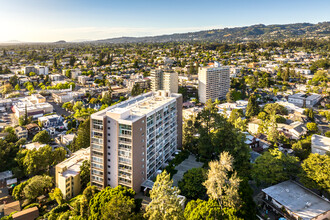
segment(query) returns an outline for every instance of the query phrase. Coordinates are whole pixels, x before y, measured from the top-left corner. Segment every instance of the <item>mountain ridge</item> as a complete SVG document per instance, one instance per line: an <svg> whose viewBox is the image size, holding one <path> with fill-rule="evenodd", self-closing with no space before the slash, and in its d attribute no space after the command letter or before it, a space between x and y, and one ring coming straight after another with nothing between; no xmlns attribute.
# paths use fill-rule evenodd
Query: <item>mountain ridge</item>
<svg viewBox="0 0 330 220"><path fill-rule="evenodd" d="M180 41L178 42L187 41L203 41L226 42L235 42L268 40L272 39L276 40L281 39L285 39L301 37L330 37L330 21L320 22L316 24L308 23L279 24L263 25L265 24L257 24L249 26L228 28L207 30L192 32L167 34L154 36L134 37L122 37L112 38L90 41L88 42L105 43L142 43L163 42Z"/></svg>

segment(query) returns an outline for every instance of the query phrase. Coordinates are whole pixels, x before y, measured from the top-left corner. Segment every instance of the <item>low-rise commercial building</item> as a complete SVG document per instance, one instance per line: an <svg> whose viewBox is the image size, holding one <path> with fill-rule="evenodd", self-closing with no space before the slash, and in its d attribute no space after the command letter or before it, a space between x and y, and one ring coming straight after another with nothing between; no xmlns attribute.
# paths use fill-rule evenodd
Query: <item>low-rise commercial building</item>
<svg viewBox="0 0 330 220"><path fill-rule="evenodd" d="M42 96L38 94L37 94L17 100L19 101L15 103L14 103L12 107L12 111L15 113L15 117L18 118L25 115L27 111L27 116L31 116L35 119L44 115L45 114L53 112L53 107L51 104L47 103L45 97Z"/></svg>
<svg viewBox="0 0 330 220"><path fill-rule="evenodd" d="M318 103L321 100L322 96L317 94L308 95L303 93L295 93L297 94L290 95L288 98L288 102L291 103L292 103L300 107L312 107Z"/></svg>

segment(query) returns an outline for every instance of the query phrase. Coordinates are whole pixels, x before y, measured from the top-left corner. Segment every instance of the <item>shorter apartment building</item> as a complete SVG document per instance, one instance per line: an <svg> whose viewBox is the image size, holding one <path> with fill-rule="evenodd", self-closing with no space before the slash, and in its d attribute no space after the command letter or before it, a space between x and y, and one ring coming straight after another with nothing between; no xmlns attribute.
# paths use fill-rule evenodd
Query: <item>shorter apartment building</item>
<svg viewBox="0 0 330 220"><path fill-rule="evenodd" d="M308 95L306 94L301 93L297 93L293 95L290 95L288 98L288 102L291 103L295 104L296 106L303 107L312 107L318 103L321 100L322 96L317 94Z"/></svg>
<svg viewBox="0 0 330 220"><path fill-rule="evenodd" d="M59 103L63 103L73 101L80 98L84 96L84 94L86 93L77 91L75 92L66 92L56 93L52 93L52 96L54 100L54 102Z"/></svg>
<svg viewBox="0 0 330 220"><path fill-rule="evenodd" d="M84 148L74 152L72 156L66 160L56 165L55 170L55 177L56 187L60 189L62 193L64 198L67 199L72 198L79 194L81 190L80 173L80 168L84 161L86 160L90 160L90 148Z"/></svg>
<svg viewBox="0 0 330 220"><path fill-rule="evenodd" d="M312 153L317 153L321 155L325 155L325 154L330 152L330 138L323 136L314 134L311 139L311 148Z"/></svg>
<svg viewBox="0 0 330 220"><path fill-rule="evenodd" d="M53 81L59 81L63 80L64 77L62 75L58 74L52 74L51 76L50 74L50 79Z"/></svg>
<svg viewBox="0 0 330 220"><path fill-rule="evenodd" d="M27 67L24 67L20 70L26 75L30 73L33 72L39 75L48 75L49 68L46 66L25 66Z"/></svg>
<svg viewBox="0 0 330 220"><path fill-rule="evenodd" d="M19 139L24 138L28 138L28 132L26 128L21 126L19 126L15 128L15 133L18 138Z"/></svg>
<svg viewBox="0 0 330 220"><path fill-rule="evenodd" d="M197 117L198 113L202 111L204 109L200 107L192 107L190 108L184 109L182 110L182 114L184 119L189 120L189 119Z"/></svg>
<svg viewBox="0 0 330 220"><path fill-rule="evenodd" d="M276 213L281 215L287 219L302 219L307 220L311 219L316 220L322 220L330 218L330 202L325 200L310 190L293 181L285 181L262 190L264 198L263 199L264 204L270 209Z"/></svg>

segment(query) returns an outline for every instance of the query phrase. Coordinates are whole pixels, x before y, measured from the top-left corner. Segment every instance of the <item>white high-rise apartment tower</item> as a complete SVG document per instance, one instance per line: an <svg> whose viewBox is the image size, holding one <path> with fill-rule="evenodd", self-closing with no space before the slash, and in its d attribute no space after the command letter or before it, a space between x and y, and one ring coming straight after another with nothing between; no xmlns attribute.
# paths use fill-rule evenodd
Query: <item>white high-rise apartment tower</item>
<svg viewBox="0 0 330 220"><path fill-rule="evenodd" d="M224 99L229 90L230 86L230 68L227 66L222 66L217 62L212 63L214 64L209 64L208 66L202 67L199 68L198 79L198 91L199 101L202 103L206 103L207 100L212 99L213 102L216 98L220 99Z"/></svg>

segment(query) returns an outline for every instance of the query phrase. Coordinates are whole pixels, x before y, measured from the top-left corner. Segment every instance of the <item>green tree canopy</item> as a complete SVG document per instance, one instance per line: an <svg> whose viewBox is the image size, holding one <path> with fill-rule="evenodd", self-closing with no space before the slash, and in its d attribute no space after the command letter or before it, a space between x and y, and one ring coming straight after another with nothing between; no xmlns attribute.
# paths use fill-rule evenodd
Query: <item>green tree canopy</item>
<svg viewBox="0 0 330 220"><path fill-rule="evenodd" d="M306 187L313 188L326 191L328 193L330 193L330 155L326 155L314 154L313 153L308 156L308 158L301 163L302 171L299 176L301 181Z"/></svg>
<svg viewBox="0 0 330 220"><path fill-rule="evenodd" d="M201 184L206 181L206 171L202 168L194 168L189 170L183 175L183 180L179 181L178 186L180 190L182 195L189 199L201 199L205 198L206 193L206 189L204 185Z"/></svg>
<svg viewBox="0 0 330 220"><path fill-rule="evenodd" d="M298 161L299 162L298 158L293 156L287 155L283 153L276 148L268 151L264 153L259 157L258 157L253 165L252 170L252 175L254 179L258 182L263 182L269 184L276 184L294 177L299 171Z"/></svg>
<svg viewBox="0 0 330 220"><path fill-rule="evenodd" d="M135 192L131 189L129 189L123 186L118 186L115 188L107 187L95 195L90 201L89 205L90 209L90 213L89 218L91 220L98 220L108 216L117 216L121 214L125 210L123 210L126 206L123 204L126 202L128 203L130 208L133 208L132 203L131 203L134 198ZM111 209L109 210L114 209L114 213L109 213L106 211L107 207ZM120 202L118 207L116 207L116 201L118 200L125 200L125 202L121 201ZM132 210L126 210L126 212L131 213ZM114 196L116 200L111 200ZM117 218L120 219L122 218Z"/></svg>
<svg viewBox="0 0 330 220"><path fill-rule="evenodd" d="M184 219L182 206L180 205L181 199L177 196L180 194L180 190L177 187L173 186L173 180L170 179L170 175L165 171L157 176L156 180L150 193L150 197L152 200L146 208L146 212L144 216L150 220L160 220L175 219L177 220Z"/></svg>
<svg viewBox="0 0 330 220"><path fill-rule="evenodd" d="M44 144L49 144L51 142L51 138L49 134L46 130L42 130L44 131L41 131L35 135L32 141L34 142L38 142Z"/></svg>

